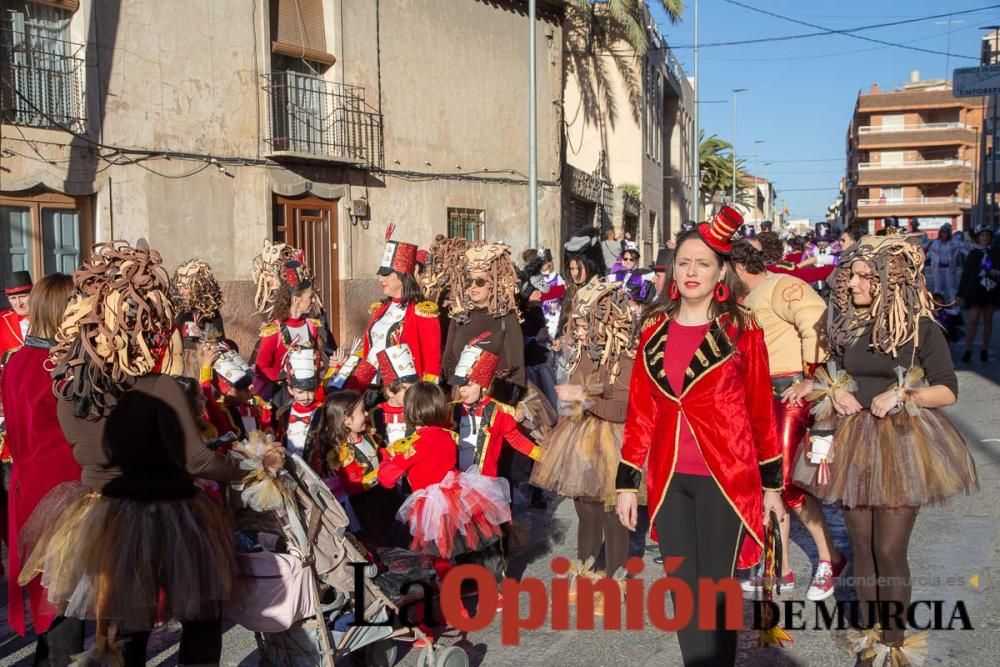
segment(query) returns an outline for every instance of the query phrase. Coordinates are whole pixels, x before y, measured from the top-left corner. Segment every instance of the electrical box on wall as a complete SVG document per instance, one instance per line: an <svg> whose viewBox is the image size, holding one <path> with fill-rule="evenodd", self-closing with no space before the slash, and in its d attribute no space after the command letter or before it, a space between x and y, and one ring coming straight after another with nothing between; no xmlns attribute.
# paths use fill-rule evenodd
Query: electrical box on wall
<svg viewBox="0 0 1000 667"><path fill-rule="evenodd" d="M352 201L352 211L354 216L360 218L369 218L369 206L366 200L360 199Z"/></svg>

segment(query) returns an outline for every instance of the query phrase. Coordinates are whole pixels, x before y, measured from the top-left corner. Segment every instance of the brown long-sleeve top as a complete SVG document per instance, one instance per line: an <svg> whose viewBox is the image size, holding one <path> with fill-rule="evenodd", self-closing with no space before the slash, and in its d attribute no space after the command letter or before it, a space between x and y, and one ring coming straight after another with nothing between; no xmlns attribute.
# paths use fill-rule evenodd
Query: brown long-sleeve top
<svg viewBox="0 0 1000 667"><path fill-rule="evenodd" d="M621 370L614 383L611 383L608 366L598 367L588 355L584 354L580 362L569 378L567 384L574 385L585 385L587 378L597 371L599 380L603 385L603 392L598 396L585 398L585 409L594 416L613 423L625 423L628 403L629 384L634 360L622 355L620 362Z"/></svg>
<svg viewBox="0 0 1000 667"><path fill-rule="evenodd" d="M958 384L948 344L940 326L930 318L922 318L919 322L919 341L915 355L912 341L901 348L896 357L877 352L870 347L868 333L864 334L845 348L842 355L834 355L835 362L856 380L858 387L855 397L864 409L869 409L873 398L898 384L895 368L899 366L906 370L913 364L921 367L929 386L943 385L949 388L957 398Z"/></svg>
<svg viewBox="0 0 1000 667"><path fill-rule="evenodd" d="M74 459L82 466L81 482L102 495L142 500L161 500L191 497L195 492L194 477L223 482L236 481L244 476L237 463L206 448L182 390L174 378L166 375L150 374L139 378L120 398L107 416L96 421L89 421L75 416L73 402L60 400L57 407L58 420L66 438L73 448Z"/></svg>
<svg viewBox="0 0 1000 667"><path fill-rule="evenodd" d="M452 320L449 326L442 363L442 377L447 381L454 372L465 345L475 337L485 332L490 332L490 337L478 347L499 356L498 374L511 384L521 388L526 386L523 333L516 314L511 313L501 318L496 318L487 311L482 309L471 310L469 322L460 324Z"/></svg>

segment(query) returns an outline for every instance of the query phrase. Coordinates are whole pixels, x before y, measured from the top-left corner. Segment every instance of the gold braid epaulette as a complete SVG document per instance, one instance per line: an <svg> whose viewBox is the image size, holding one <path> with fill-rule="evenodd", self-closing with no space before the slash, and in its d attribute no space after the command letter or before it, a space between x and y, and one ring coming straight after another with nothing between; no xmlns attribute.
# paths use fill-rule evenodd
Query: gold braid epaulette
<svg viewBox="0 0 1000 667"><path fill-rule="evenodd" d="M439 309L436 303L429 301L421 301L415 305L415 310L416 314L423 317L432 318L438 317Z"/></svg>
<svg viewBox="0 0 1000 667"><path fill-rule="evenodd" d="M662 323L666 317L665 314L662 313L654 317L650 317L645 320L642 325L642 331L645 331L650 328L658 325Z"/></svg>
<svg viewBox="0 0 1000 667"><path fill-rule="evenodd" d="M263 338L272 336L280 332L280 328L277 322L271 321L262 325L259 332L259 336Z"/></svg>
<svg viewBox="0 0 1000 667"><path fill-rule="evenodd" d="M369 315L373 315L379 308L382 305L383 301L375 301L369 305L368 311Z"/></svg>
<svg viewBox="0 0 1000 667"><path fill-rule="evenodd" d="M398 439L394 441L387 447L387 451L392 455L402 454L406 458L410 458L414 453L414 446L419 439L419 435L415 433L410 436Z"/></svg>

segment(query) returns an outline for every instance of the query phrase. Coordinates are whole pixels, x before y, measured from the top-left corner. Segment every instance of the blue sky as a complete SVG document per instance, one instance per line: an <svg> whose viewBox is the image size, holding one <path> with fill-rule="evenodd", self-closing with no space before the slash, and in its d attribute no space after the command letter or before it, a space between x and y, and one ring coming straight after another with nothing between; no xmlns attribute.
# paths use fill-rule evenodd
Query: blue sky
<svg viewBox="0 0 1000 667"><path fill-rule="evenodd" d="M885 90L906 82L912 69L920 70L921 79L949 78L951 69L977 65L983 26L1000 24L1000 7L949 17L855 33L862 36L975 58L950 57L884 46L838 34L762 44L703 48L699 49L700 100L722 100L726 103L701 104L700 123L705 132L732 140L731 89L749 88L737 96L737 155L748 158L748 171L775 181L779 205L786 200L791 216L821 219L837 195L839 179L844 174L846 133L858 93L877 83ZM845 29L997 5L997 0L740 0L743 4L832 29ZM801 34L819 30L757 13L722 0L699 0L699 38L701 44ZM693 71L692 41L694 0L685 0L685 19L676 25L668 24L658 0L648 0L663 33L690 77Z"/></svg>

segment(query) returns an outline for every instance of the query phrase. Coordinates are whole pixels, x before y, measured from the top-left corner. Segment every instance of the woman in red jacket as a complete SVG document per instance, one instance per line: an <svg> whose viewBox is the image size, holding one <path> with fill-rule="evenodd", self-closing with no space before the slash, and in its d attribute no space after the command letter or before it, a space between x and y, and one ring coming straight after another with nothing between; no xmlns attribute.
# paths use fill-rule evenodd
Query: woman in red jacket
<svg viewBox="0 0 1000 667"><path fill-rule="evenodd" d="M7 583L8 595L8 624L21 636L25 636L24 595L26 591L31 608L33 627L38 639L36 658L48 657L49 664L68 664L72 655L83 650L83 620L55 616L55 611L48 601L39 578L34 579L22 588L17 582L21 567L18 545L19 533L38 503L50 490L61 483L80 479L82 467L74 460L71 446L66 440L56 417L56 401L46 363L73 286L71 277L60 272L45 276L34 288L30 304L30 328L23 347L10 358L3 375L2 397L7 429L7 442L13 455L9 493L9 567Z"/></svg>
<svg viewBox="0 0 1000 667"><path fill-rule="evenodd" d="M699 579L716 581L734 576L734 568L754 565L762 555L764 517L773 512L779 520L784 513L780 495L782 484L781 447L775 428L767 355L762 331L736 301L738 279L727 258L732 236L743 220L736 210L725 206L713 221L679 236L674 258L672 282L659 296L644 319L629 392L629 404L617 481L619 518L628 529L635 530L640 472L648 459L646 479L653 534L664 558L684 558L674 575L684 580L694 594L694 616L677 634L685 664L733 665L736 657L737 631L699 629ZM717 597L715 619L722 619L723 596Z"/></svg>
<svg viewBox="0 0 1000 667"><path fill-rule="evenodd" d="M437 305L425 300L415 277L417 245L390 240L395 227L390 224L387 231L383 258L378 270L379 280L383 293L383 298L371 306L371 317L366 327L363 342L363 355L368 362L377 367L377 356L380 351L396 345L407 344L411 350L419 379L436 382L441 372L441 335Z"/></svg>

